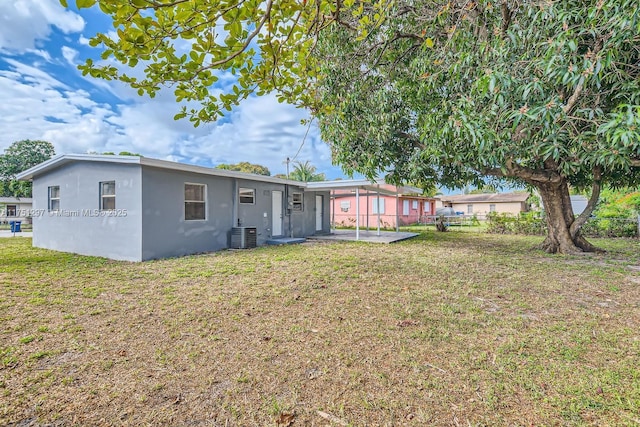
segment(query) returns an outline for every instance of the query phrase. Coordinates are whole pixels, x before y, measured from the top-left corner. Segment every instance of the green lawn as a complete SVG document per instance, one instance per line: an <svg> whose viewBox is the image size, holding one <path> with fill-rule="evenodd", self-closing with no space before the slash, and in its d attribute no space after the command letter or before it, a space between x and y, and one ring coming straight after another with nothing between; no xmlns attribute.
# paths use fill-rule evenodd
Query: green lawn
<svg viewBox="0 0 640 427"><path fill-rule="evenodd" d="M328 426L327 413L334 417L333 425L374 426L640 425L640 243L636 240L594 240L607 254L576 257L547 255L532 248L539 238L463 233L424 233L418 238L391 245L356 243L315 243L219 253L135 264L33 249L29 238L0 238L0 425L114 425L257 426Z"/></svg>

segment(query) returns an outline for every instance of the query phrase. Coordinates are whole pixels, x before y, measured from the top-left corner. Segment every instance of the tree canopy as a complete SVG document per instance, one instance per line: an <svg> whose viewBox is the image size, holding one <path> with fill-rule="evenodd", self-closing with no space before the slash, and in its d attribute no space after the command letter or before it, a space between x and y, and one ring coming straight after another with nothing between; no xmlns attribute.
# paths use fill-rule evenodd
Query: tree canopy
<svg viewBox="0 0 640 427"><path fill-rule="evenodd" d="M39 164L49 159L55 155L55 150L52 144L46 141L34 140L23 140L12 143L4 152L0 157L0 193L2 196L25 197L31 197L31 183L16 181L15 176L19 173Z"/></svg>
<svg viewBox="0 0 640 427"><path fill-rule="evenodd" d="M316 167L312 165L309 161L302 162L296 161L294 165L293 171L289 175L289 179L305 182L323 181L327 179L324 173L318 173Z"/></svg>
<svg viewBox="0 0 640 427"><path fill-rule="evenodd" d="M308 0L301 2L206 0L75 0L80 8L97 4L112 20L117 35L97 34L90 44L103 47L102 64L89 60L81 69L92 76L123 81L152 97L163 85L172 86L177 102L188 104L176 117L187 117L195 123L213 120L247 96L275 91L281 100L308 107L319 120L323 138L331 146L334 159L347 173L360 172L371 178L383 172L392 182L437 183L447 186L482 185L486 178L536 187L546 207L549 234L543 245L547 251L568 253L596 249L580 236L580 229L595 206L602 185L637 186L640 181L640 21L635 0L566 0L533 2L522 0L436 0L398 1ZM588 208L575 219L569 201L569 187L592 189ZM229 87L218 86L222 72L232 73L238 81ZM139 68L129 75L122 65Z"/></svg>
<svg viewBox="0 0 640 427"><path fill-rule="evenodd" d="M247 162L242 162L235 164L219 164L216 168L220 169L236 171L261 175L269 176L272 174L267 167L258 164L254 164Z"/></svg>
<svg viewBox="0 0 640 427"><path fill-rule="evenodd" d="M536 187L543 200L550 232L542 247L551 252L575 252L595 249L578 233L595 206L602 185L638 185L640 177L640 21L634 1L600 0L539 2L440 1L395 3L381 25L370 25L368 35L360 40L344 27L334 27L321 38L319 54L323 59L320 86L321 102L333 108L319 114L323 137L332 144L337 162L371 177L380 167L399 179L434 180L448 186L460 186L469 182L479 185L488 177ZM569 187L592 187L589 207L575 219L569 197Z"/></svg>

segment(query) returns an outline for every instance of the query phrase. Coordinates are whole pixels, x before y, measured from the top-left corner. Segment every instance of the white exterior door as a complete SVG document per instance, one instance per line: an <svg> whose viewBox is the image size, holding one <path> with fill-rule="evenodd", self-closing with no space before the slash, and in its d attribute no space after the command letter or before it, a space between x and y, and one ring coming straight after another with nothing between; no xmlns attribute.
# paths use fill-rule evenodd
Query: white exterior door
<svg viewBox="0 0 640 427"><path fill-rule="evenodd" d="M316 208L315 217L315 230L318 231L322 231L323 229L323 196L319 195L315 195L315 210Z"/></svg>
<svg viewBox="0 0 640 427"><path fill-rule="evenodd" d="M282 191L272 191L272 236L283 236L283 210L282 201L283 195Z"/></svg>

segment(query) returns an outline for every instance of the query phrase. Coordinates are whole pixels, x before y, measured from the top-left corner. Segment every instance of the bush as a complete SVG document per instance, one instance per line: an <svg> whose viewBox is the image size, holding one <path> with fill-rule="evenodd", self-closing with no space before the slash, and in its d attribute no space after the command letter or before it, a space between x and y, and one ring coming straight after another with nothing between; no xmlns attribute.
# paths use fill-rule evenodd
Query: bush
<svg viewBox="0 0 640 427"><path fill-rule="evenodd" d="M636 219L626 218L590 218L581 230L582 235L589 237L633 237L637 236L638 230L638 224Z"/></svg>
<svg viewBox="0 0 640 427"><path fill-rule="evenodd" d="M547 227L544 219L539 212L528 212L515 216L503 213L500 214L494 213L487 214L488 224L487 232L495 234L513 234L536 235L542 235L546 234ZM586 237L634 237L638 236L638 223L636 218L590 218L581 229L581 234Z"/></svg>
<svg viewBox="0 0 640 427"><path fill-rule="evenodd" d="M529 212L521 213L516 216L509 214L492 212L487 215L488 225L487 232L497 234L515 234L538 235L544 235L546 232L546 224L539 212Z"/></svg>

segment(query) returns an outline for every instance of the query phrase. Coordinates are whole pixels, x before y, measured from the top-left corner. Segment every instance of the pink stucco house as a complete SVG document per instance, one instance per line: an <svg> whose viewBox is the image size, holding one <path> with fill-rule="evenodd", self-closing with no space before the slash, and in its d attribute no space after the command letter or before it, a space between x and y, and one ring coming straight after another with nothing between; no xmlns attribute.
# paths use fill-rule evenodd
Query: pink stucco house
<svg viewBox="0 0 640 427"><path fill-rule="evenodd" d="M360 190L357 197L354 190L336 190L332 191L331 212L331 220L335 226L356 226L356 214L359 214L359 227L377 227L379 217L381 228L396 228L396 226L415 224L419 222L427 216L435 214L435 199L421 195L422 190L414 187L402 186L398 187L387 184L382 184L377 188ZM358 199L359 207L355 206Z"/></svg>

